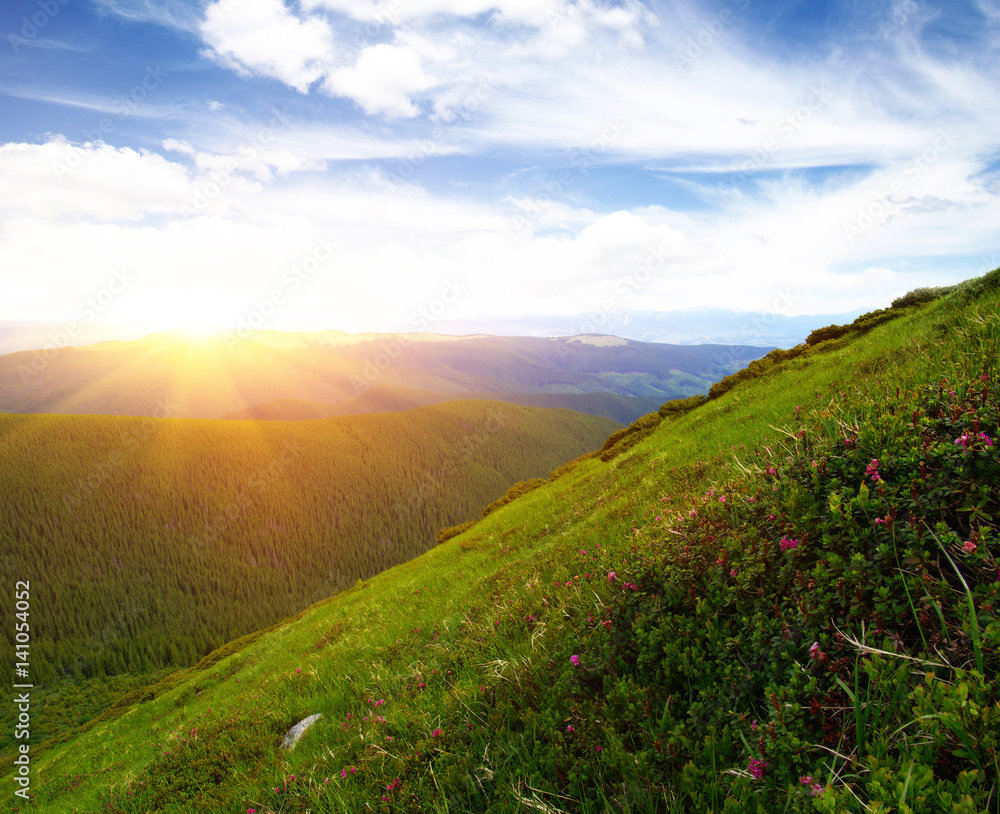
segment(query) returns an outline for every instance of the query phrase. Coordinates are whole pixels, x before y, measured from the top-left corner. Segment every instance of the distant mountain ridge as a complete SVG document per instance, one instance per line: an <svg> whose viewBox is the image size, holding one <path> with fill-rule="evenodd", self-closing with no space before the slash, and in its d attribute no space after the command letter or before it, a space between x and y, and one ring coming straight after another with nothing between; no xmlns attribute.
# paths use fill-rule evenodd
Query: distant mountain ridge
<svg viewBox="0 0 1000 814"><path fill-rule="evenodd" d="M539 336L561 336L591 332L598 332L638 341L684 345L721 344L767 345L786 349L797 345L814 330L833 324L848 324L868 309L859 309L841 314L783 315L778 306L788 306L779 297L774 311L758 312L745 312L720 309L690 309L664 312L642 311L595 315L582 314L570 316L529 316L487 321L467 320L443 320L435 325L436 329L452 333L477 333L489 329L493 332Z"/></svg>
<svg viewBox="0 0 1000 814"><path fill-rule="evenodd" d="M552 406L589 403L589 412L623 421L665 401L707 391L713 383L768 352L770 347L731 345L667 345L596 335L553 338L403 334L288 333L271 331L250 331L197 339L172 331L129 341L111 341L83 347L24 351L0 357L0 411L217 418L280 401L341 406L359 399L387 403L391 392L409 407L449 399L488 398L536 404L526 396L548 396ZM320 414L355 412L360 401L350 408L324 411ZM595 401L589 394L615 396Z"/></svg>
<svg viewBox="0 0 1000 814"><path fill-rule="evenodd" d="M786 315L782 312L791 306L791 297L776 296L773 310L757 312L707 308L664 311L624 311L611 314L539 315L482 319L440 319L432 326L439 335L488 335L558 337L599 333L639 341L685 345L712 344L764 345L786 348L799 344L812 330L831 324L849 323L867 309L858 309L843 314ZM123 324L22 322L0 320L0 355L24 350L49 349L70 345L77 346L113 340L137 340L150 332ZM328 330L310 333L326 341L351 343L384 335L376 333L351 333ZM281 338L306 335L287 331L261 330L254 332L257 340L265 344L282 342Z"/></svg>

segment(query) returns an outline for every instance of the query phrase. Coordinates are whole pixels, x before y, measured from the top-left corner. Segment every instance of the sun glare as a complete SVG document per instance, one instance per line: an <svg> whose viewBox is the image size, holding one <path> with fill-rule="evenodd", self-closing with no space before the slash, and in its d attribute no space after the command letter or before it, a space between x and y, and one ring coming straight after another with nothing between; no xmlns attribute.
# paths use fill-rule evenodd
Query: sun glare
<svg viewBox="0 0 1000 814"><path fill-rule="evenodd" d="M177 326L177 330L190 340L198 342L204 342L221 333L222 329L217 326L206 323L190 323Z"/></svg>

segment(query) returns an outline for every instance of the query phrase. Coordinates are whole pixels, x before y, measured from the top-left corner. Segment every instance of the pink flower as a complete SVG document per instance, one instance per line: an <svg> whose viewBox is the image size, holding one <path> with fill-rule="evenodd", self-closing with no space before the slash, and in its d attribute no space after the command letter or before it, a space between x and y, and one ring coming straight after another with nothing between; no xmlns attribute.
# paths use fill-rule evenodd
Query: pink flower
<svg viewBox="0 0 1000 814"><path fill-rule="evenodd" d="M764 760L751 759L749 763L749 772L754 779L760 779L764 776L766 768L769 766L768 762Z"/></svg>
<svg viewBox="0 0 1000 814"><path fill-rule="evenodd" d="M823 786L815 781L813 777L809 776L804 776L800 778L800 783L810 788L811 796L820 796L823 792Z"/></svg>
<svg viewBox="0 0 1000 814"><path fill-rule="evenodd" d="M983 442L984 446L989 447L993 445L992 439L986 434L981 432L974 436L970 432L966 432L958 438L954 440L954 444L963 448L968 448L973 445L978 441Z"/></svg>
<svg viewBox="0 0 1000 814"><path fill-rule="evenodd" d="M780 542L780 546L782 551L787 551L795 549L799 544L799 540L795 539L786 538L782 538Z"/></svg>
<svg viewBox="0 0 1000 814"><path fill-rule="evenodd" d="M873 458L870 464L867 466L865 474L870 477L873 482L881 480L879 469L880 464L878 458Z"/></svg>
<svg viewBox="0 0 1000 814"><path fill-rule="evenodd" d="M569 734L575 731L574 727L571 725L567 725L566 730Z"/></svg>
<svg viewBox="0 0 1000 814"><path fill-rule="evenodd" d="M580 662L580 657L576 654L575 654L571 656L571 663L575 666L579 666Z"/></svg>
<svg viewBox="0 0 1000 814"><path fill-rule="evenodd" d="M751 728L753 732L756 732L758 728L758 724L757 720L754 720L751 724Z"/></svg>
<svg viewBox="0 0 1000 814"><path fill-rule="evenodd" d="M974 553L976 551L977 547L976 543L970 540L964 543L963 548L964 551L970 554Z"/></svg>
<svg viewBox="0 0 1000 814"><path fill-rule="evenodd" d="M440 728L436 728L432 733L432 737L438 737L442 735L442 732Z"/></svg>
<svg viewBox="0 0 1000 814"><path fill-rule="evenodd" d="M817 640L810 648L809 653L811 659L817 659L820 652L820 645Z"/></svg>

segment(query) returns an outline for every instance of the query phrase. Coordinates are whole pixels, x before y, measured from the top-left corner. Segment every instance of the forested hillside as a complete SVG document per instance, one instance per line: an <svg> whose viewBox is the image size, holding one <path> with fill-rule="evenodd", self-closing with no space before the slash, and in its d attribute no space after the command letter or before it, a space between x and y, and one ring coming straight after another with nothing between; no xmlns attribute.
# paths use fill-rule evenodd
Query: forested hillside
<svg viewBox="0 0 1000 814"><path fill-rule="evenodd" d="M0 532L3 572L11 579L31 580L40 598L32 607L32 673L36 684L64 677L93 677L187 665L227 641L267 625L428 549L441 527L475 517L515 481L541 476L568 460L595 448L616 425L607 419L472 400L397 413L286 423L48 415L0 416ZM12 603L0 608L7 639L13 630Z"/></svg>
<svg viewBox="0 0 1000 814"><path fill-rule="evenodd" d="M299 420L323 417L403 410L453 400L455 395L419 390L375 386L356 398L332 404L283 399L257 405L222 416L228 419L283 420ZM600 415L625 424L659 408L663 400L655 397L625 396L607 392L573 393L475 393L461 394L463 399L497 400L524 406L555 408L565 408L592 415Z"/></svg>

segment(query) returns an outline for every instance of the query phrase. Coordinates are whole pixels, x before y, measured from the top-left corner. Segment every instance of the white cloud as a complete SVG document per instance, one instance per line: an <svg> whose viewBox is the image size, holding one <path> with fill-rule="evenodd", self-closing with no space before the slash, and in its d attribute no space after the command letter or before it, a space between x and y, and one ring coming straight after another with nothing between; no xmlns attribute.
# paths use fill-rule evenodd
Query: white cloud
<svg viewBox="0 0 1000 814"><path fill-rule="evenodd" d="M180 153L188 155L194 155L195 151L193 147L187 142L183 140L179 140L172 138L166 138L162 143L164 149L168 151L180 152Z"/></svg>
<svg viewBox="0 0 1000 814"><path fill-rule="evenodd" d="M59 136L43 144L7 143L0 148L0 210L27 212L44 217L74 215L106 220L139 220L151 214L176 213L189 195L192 180L184 167L170 162L158 154L124 148L117 149L99 142L76 145Z"/></svg>
<svg viewBox="0 0 1000 814"><path fill-rule="evenodd" d="M328 78L324 87L334 94L354 99L367 113L383 113L391 117L409 118L417 115L419 109L409 98L426 90L434 85L435 81L423 72L420 55L412 47L383 44L379 44L362 49L354 66L333 72Z"/></svg>
<svg viewBox="0 0 1000 814"><path fill-rule="evenodd" d="M561 10L574 4L565 0L405 0L311 0L306 0L304 5L309 8L323 7L346 14L355 19L395 25L404 22L442 15L469 18L492 12L499 21L528 25L542 25L548 19L559 15Z"/></svg>
<svg viewBox="0 0 1000 814"><path fill-rule="evenodd" d="M275 78L303 93L326 72L334 56L333 32L327 20L316 16L301 18L290 12L281 0L242 0L238 3L220 0L206 8L199 32L211 49L207 54L225 66L238 71Z"/></svg>
<svg viewBox="0 0 1000 814"><path fill-rule="evenodd" d="M163 314L189 309L234 322L282 283L283 273L309 253L318 238L330 235L340 246L336 258L297 290L268 321L269 328L387 330L412 328L408 317L435 297L449 278L468 289L447 316L473 318L502 314L597 313L610 310L661 310L705 306L767 309L784 294L794 299L787 313L828 313L883 304L914 286L951 282L928 272L926 257L984 253L995 246L995 224L1000 221L1000 202L978 177L980 165L941 161L911 188L913 201L965 202L963 209L927 205L873 227L853 244L844 237L843 224L872 193L865 177L827 188L791 182L766 186L758 197L729 198L710 210L685 215L658 205L602 212L577 207L559 193L536 216L518 219L527 210L525 201L482 202L436 194L370 169L339 175L302 172L242 186L234 179L204 208L186 217L170 215L205 187L217 164L232 154L196 152L197 177L157 155L91 147L102 167L67 193L60 193L48 162L66 142L45 145L6 145L0 149L0 193L4 201L23 201L23 209L0 224L0 277L14 280L0 317L58 319L103 284L112 268L134 269L135 281L116 308L115 319L162 324ZM954 266L955 279L984 270L977 267ZM33 198L27 192L33 187L47 190Z"/></svg>

